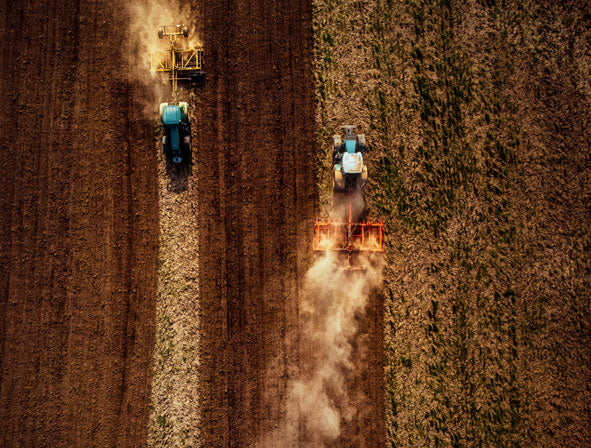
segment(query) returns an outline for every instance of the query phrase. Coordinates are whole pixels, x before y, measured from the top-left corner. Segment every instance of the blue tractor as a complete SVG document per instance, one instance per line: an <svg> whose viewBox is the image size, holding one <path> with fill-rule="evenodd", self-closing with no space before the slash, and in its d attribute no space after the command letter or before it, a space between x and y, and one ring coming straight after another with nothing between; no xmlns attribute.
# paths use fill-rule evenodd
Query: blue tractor
<svg viewBox="0 0 591 448"><path fill-rule="evenodd" d="M345 192L363 191L366 187L368 176L367 168L363 160L363 155L368 149L366 142L365 134L355 134L355 126L350 125L346 125L342 128L345 134L344 143L340 135L333 135L333 168L334 192Z"/></svg>
<svg viewBox="0 0 591 448"><path fill-rule="evenodd" d="M160 103L160 116L164 129L164 135L162 139L163 149L166 156L174 165L179 166L190 162L191 158L191 127L188 112L188 103L184 102L179 102L178 104Z"/></svg>
<svg viewBox="0 0 591 448"><path fill-rule="evenodd" d="M165 49L154 50L150 54L151 64L150 69L153 74L158 73L171 82L172 90L172 98L176 101L178 94L178 81L194 81L203 77L202 62L203 48L191 46L186 40L189 34L189 28L181 24L169 26L159 26L158 31L158 36L161 40L166 36L169 40L170 46ZM162 139L163 149L168 160L175 166L179 166L191 163L191 128L188 111L188 103L184 102L160 103L160 117L164 130L164 135ZM182 42L187 45L183 48Z"/></svg>

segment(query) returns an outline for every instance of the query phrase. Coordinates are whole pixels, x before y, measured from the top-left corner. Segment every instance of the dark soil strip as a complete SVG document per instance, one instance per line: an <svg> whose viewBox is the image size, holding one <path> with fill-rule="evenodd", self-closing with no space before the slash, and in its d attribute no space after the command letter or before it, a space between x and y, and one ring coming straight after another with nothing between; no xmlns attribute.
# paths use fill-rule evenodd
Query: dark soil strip
<svg viewBox="0 0 591 448"><path fill-rule="evenodd" d="M311 6L309 2L250 1L212 1L205 12L208 77L203 96L203 113L196 158L200 175L200 269L203 333L202 352L203 360L201 384L203 388L202 419L205 425L203 444L209 447L225 446L240 447L250 446L282 420L285 409L284 397L288 378L297 369L298 351L296 333L298 314L298 286L310 240L310 226L315 204L314 96L311 67L312 47Z"/></svg>
<svg viewBox="0 0 591 448"><path fill-rule="evenodd" d="M141 96L124 83L119 52L127 18L122 16L123 2L66 2L59 0L34 4L11 2L0 10L1 51L3 64L1 91L2 134L0 203L2 207L0 247L2 260L0 275L0 446L141 446L145 441L148 417L149 377L152 349L157 243L157 186L154 154L144 151L151 144L148 123L141 122L134 112L134 96Z"/></svg>

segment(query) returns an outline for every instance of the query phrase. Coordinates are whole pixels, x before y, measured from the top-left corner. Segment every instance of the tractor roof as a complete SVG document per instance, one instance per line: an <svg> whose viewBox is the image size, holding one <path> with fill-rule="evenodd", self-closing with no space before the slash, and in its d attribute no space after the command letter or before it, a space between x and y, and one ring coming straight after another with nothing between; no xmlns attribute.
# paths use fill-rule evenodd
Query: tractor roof
<svg viewBox="0 0 591 448"><path fill-rule="evenodd" d="M177 125L181 122L182 116L182 112L181 108L177 105L169 105L164 108L162 114L162 121L164 125Z"/></svg>

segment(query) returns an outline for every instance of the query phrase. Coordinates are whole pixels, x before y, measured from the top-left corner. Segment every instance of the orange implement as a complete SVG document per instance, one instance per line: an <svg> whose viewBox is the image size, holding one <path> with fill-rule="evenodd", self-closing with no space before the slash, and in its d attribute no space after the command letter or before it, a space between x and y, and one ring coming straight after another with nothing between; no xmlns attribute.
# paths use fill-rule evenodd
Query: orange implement
<svg viewBox="0 0 591 448"><path fill-rule="evenodd" d="M351 204L349 201L348 208L348 214L346 222L338 222L330 220L326 221L315 220L315 235L313 247L315 251L322 251L329 250L347 253L349 260L351 260L352 253L365 251L374 252L383 252L383 224L381 220L378 222L365 221L359 222L353 222L352 215Z"/></svg>

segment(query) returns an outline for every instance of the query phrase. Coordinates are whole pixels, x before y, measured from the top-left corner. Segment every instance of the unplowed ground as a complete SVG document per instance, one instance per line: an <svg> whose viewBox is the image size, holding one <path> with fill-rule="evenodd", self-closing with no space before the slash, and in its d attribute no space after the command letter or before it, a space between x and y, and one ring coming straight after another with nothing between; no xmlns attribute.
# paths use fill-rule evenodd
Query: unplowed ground
<svg viewBox="0 0 591 448"><path fill-rule="evenodd" d="M387 231L385 281L386 411L387 447L478 446L586 447L590 445L591 314L589 308L591 165L589 155L591 122L590 53L591 12L588 2L519 0L510 2L415 0L339 1L315 0L320 137L327 141L345 119L359 126L373 150L367 156L370 180L366 194L370 215L383 217ZM330 185L323 185L322 204L330 199ZM324 157L328 169L330 155Z"/></svg>

